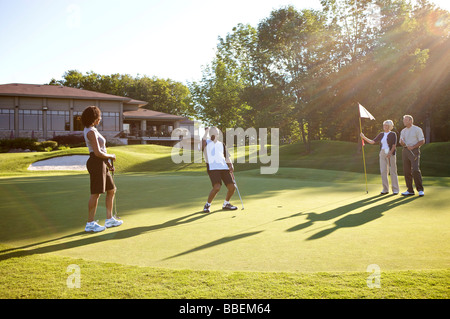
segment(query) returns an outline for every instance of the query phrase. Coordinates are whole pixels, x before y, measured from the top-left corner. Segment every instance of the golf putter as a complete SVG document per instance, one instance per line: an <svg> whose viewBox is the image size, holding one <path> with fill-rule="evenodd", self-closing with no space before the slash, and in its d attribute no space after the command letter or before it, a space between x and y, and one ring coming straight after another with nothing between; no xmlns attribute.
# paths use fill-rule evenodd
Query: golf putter
<svg viewBox="0 0 450 319"><path fill-rule="evenodd" d="M414 162L415 161L417 160L417 156L412 152L414 151L407 149L410 151L414 158Z"/></svg>
<svg viewBox="0 0 450 319"><path fill-rule="evenodd" d="M241 210L244 210L244 206L243 201L240 194L236 181L234 174L231 170L230 172L232 176L233 180L233 181L239 196L242 206Z"/></svg>
<svg viewBox="0 0 450 319"><path fill-rule="evenodd" d="M407 148L414 158L414 162L415 161L417 160L417 156L411 151L413 150L408 149L406 145L405 147ZM402 142L402 140L404 144L405 142L404 141L401 137L400 142Z"/></svg>
<svg viewBox="0 0 450 319"><path fill-rule="evenodd" d="M108 159L108 161L110 164L112 169L110 169L111 175L114 182L114 171L115 173L114 161L112 159ZM119 219L121 218L117 215L116 194L115 193L114 198L114 204L113 202L114 210L114 218ZM117 193L117 189L116 187L116 191Z"/></svg>
<svg viewBox="0 0 450 319"><path fill-rule="evenodd" d="M111 167L110 171L112 176L114 176L114 172L115 170L114 165L114 161L112 159L108 159L108 163L109 162L111 166L109 167Z"/></svg>

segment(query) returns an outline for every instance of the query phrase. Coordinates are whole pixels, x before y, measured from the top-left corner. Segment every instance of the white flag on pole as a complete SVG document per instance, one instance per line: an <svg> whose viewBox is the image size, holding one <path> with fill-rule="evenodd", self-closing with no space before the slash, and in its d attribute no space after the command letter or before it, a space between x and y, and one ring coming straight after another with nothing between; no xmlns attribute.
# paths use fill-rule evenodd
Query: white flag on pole
<svg viewBox="0 0 450 319"><path fill-rule="evenodd" d="M372 120L375 120L374 116L367 111L362 105L358 103L359 107L360 117L363 118L368 118Z"/></svg>

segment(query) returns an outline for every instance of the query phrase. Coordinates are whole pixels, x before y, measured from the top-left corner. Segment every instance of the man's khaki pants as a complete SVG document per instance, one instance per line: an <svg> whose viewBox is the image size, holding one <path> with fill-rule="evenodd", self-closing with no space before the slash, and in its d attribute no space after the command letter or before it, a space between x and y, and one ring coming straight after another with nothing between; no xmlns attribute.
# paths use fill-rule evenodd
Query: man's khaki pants
<svg viewBox="0 0 450 319"><path fill-rule="evenodd" d="M393 193L399 193L399 185L397 171L396 159L396 155L392 155L389 159L383 148L379 154L380 171L382 180L382 184L383 188L382 193L389 193L389 184L388 175L390 174L391 178L392 190Z"/></svg>

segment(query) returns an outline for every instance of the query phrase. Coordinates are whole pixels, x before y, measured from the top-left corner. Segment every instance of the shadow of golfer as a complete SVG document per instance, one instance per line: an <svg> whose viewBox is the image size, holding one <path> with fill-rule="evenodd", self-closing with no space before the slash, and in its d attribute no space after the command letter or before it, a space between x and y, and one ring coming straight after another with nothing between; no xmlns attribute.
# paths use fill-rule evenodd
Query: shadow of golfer
<svg viewBox="0 0 450 319"><path fill-rule="evenodd" d="M162 260L167 260L182 256L191 253L198 251L216 246L222 244L241 239L247 237L259 234L260 233L264 231L256 231L254 232L250 232L236 235L232 236L227 236L210 242L187 251L168 257Z"/></svg>
<svg viewBox="0 0 450 319"><path fill-rule="evenodd" d="M79 236L85 234L87 235L87 233L83 231L82 231L75 233L57 238L52 239L36 243L34 243L18 247L10 248L2 250L0 250L0 260L2 260L2 258L1 254L8 253L6 252L14 251L22 249L27 249L36 246L38 246L46 244L53 242L70 238Z"/></svg>
<svg viewBox="0 0 450 319"><path fill-rule="evenodd" d="M383 216L384 213L398 206L403 205L409 203L418 197L404 197L402 198L398 198L393 200L367 209L359 213L351 214L343 217L336 221L334 227L321 231L307 238L307 240L312 240L322 238L341 228L357 227L365 224L375 220Z"/></svg>
<svg viewBox="0 0 450 319"><path fill-rule="evenodd" d="M138 227L127 229L119 229L115 232L112 228L101 233L95 233L77 232L77 233L46 241L8 249L0 251L0 261L5 260L10 258L27 256L37 254L42 254L74 248L102 242L112 240L124 239L140 235L149 232L194 222L211 215L211 213L207 214L200 212L190 214L173 219L160 224L147 226ZM27 249L36 246L41 246L53 242L78 236L84 236L80 239L45 246L32 249Z"/></svg>
<svg viewBox="0 0 450 319"><path fill-rule="evenodd" d="M386 196L377 195L365 199L342 206L319 214L313 212L309 213L299 213L289 216L294 217L298 216L307 215L307 222L294 226L286 230L286 232L291 232L298 231L313 225L315 222L322 221L330 220L338 217L356 209L358 209L384 199L386 199ZM286 217L282 219L290 218Z"/></svg>

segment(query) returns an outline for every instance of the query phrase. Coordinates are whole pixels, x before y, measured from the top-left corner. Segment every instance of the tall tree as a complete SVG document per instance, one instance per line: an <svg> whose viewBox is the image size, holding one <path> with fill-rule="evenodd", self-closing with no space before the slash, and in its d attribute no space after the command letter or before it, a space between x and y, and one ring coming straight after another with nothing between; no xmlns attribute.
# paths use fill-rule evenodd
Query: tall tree
<svg viewBox="0 0 450 319"><path fill-rule="evenodd" d="M217 126L223 133L228 128L240 127L244 124L243 119L243 114L249 111L249 106L242 102L240 96L243 91L244 87L242 80L233 68L229 67L218 54L211 65L206 67L203 71L202 79L198 82L193 82L188 85L193 97L196 111L202 121L210 125Z"/></svg>
<svg viewBox="0 0 450 319"><path fill-rule="evenodd" d="M227 67L236 77L244 87L239 96L241 103L244 107L241 111L242 120L245 129L249 127L260 128L267 128L278 127L284 133L289 134L290 125L286 125L286 119L292 115L292 104L283 95L281 91L276 89L269 81L269 73L266 69L267 65L263 63L264 60L258 40L258 31L250 25L239 24L224 38L219 38L219 42L217 46L217 54Z"/></svg>
<svg viewBox="0 0 450 319"><path fill-rule="evenodd" d="M329 34L325 22L325 17L321 12L312 10L303 10L299 13L292 5L272 12L270 16L262 21L258 26L259 44L266 57L265 61L267 65L266 70L270 71L270 82L276 87L280 89L283 94L292 98L295 106L295 113L307 152L310 148L310 140L314 134L320 111L320 106L313 107L323 89L322 84L329 71L328 63L329 49Z"/></svg>

